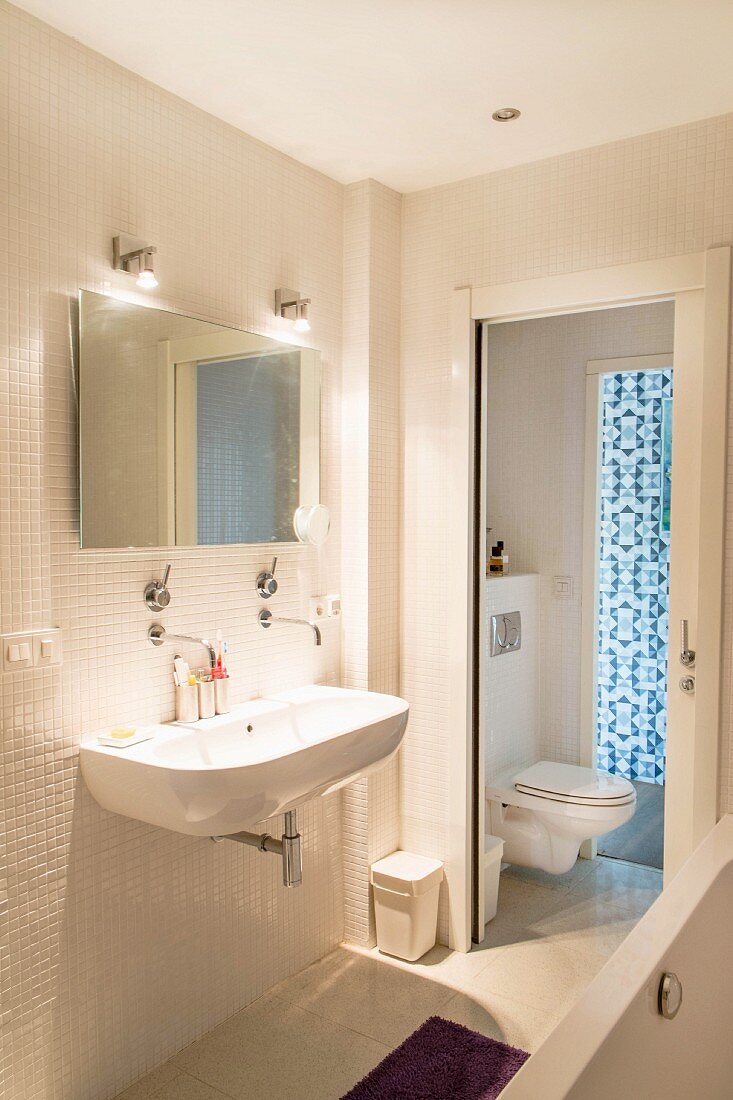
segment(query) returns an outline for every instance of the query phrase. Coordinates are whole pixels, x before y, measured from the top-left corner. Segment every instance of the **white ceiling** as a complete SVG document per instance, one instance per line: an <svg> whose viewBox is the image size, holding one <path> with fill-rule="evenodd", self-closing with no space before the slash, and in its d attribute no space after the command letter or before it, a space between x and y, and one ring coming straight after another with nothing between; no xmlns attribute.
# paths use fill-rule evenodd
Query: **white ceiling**
<svg viewBox="0 0 733 1100"><path fill-rule="evenodd" d="M135 72L303 162L345 183L371 176L400 191L410 191L733 110L733 0L459 0L148 0L20 0L20 6ZM492 123L491 111L505 105L520 107L523 116L513 123Z"/></svg>

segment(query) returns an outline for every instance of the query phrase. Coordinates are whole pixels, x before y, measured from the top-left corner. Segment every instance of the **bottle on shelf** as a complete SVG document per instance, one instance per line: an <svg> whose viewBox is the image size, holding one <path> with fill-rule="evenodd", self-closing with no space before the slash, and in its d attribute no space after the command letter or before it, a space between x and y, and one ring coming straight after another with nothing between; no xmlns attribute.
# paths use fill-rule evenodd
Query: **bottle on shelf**
<svg viewBox="0 0 733 1100"><path fill-rule="evenodd" d="M489 563L489 575L494 577L503 575L503 557L499 545L493 545L491 553L491 557Z"/></svg>

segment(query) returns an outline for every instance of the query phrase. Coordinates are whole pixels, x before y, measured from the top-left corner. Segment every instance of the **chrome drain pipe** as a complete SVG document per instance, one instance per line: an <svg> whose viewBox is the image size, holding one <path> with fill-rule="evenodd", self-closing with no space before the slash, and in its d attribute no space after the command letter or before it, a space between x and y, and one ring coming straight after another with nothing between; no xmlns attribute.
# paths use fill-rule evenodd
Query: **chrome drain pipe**
<svg viewBox="0 0 733 1100"><path fill-rule="evenodd" d="M210 839L216 842L227 840L255 847L261 852L278 854L282 857L283 885L288 888L300 886L302 882L302 860L301 837L297 830L297 811L289 811L284 816L284 833L279 840L266 833L258 834L245 831L219 836L214 836Z"/></svg>

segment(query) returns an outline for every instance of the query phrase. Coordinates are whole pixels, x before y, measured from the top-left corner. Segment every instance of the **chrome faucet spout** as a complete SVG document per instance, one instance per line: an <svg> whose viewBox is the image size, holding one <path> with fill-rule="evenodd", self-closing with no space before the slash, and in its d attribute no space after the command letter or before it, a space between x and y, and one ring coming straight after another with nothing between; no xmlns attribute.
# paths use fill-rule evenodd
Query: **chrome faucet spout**
<svg viewBox="0 0 733 1100"><path fill-rule="evenodd" d="M152 644L158 646L162 645L167 638L190 642L198 644L204 647L208 653L210 665L212 669L216 666L216 652L211 642L207 639L189 635L169 632L162 626L158 624L154 624L149 628L148 637Z"/></svg>
<svg viewBox="0 0 733 1100"><path fill-rule="evenodd" d="M276 616L273 616L273 621L295 624L309 627L313 631L315 644L316 646L320 646L322 644L322 640L320 628L314 623L308 620L297 618L288 618Z"/></svg>
<svg viewBox="0 0 733 1100"><path fill-rule="evenodd" d="M258 619L263 629L269 628L273 622L279 622L306 626L312 630L314 637L315 646L322 646L322 638L320 628L314 623L306 619L290 617L273 616L269 610L263 609L259 614Z"/></svg>

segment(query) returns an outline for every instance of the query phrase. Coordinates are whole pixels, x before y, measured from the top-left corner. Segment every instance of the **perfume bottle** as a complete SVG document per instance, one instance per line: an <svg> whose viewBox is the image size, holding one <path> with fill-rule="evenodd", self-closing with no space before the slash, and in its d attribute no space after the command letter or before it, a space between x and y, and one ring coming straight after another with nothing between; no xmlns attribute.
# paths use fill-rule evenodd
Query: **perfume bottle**
<svg viewBox="0 0 733 1100"><path fill-rule="evenodd" d="M498 545L494 545L491 552L491 556L489 564L489 575L493 577L503 575L503 558L500 547Z"/></svg>

